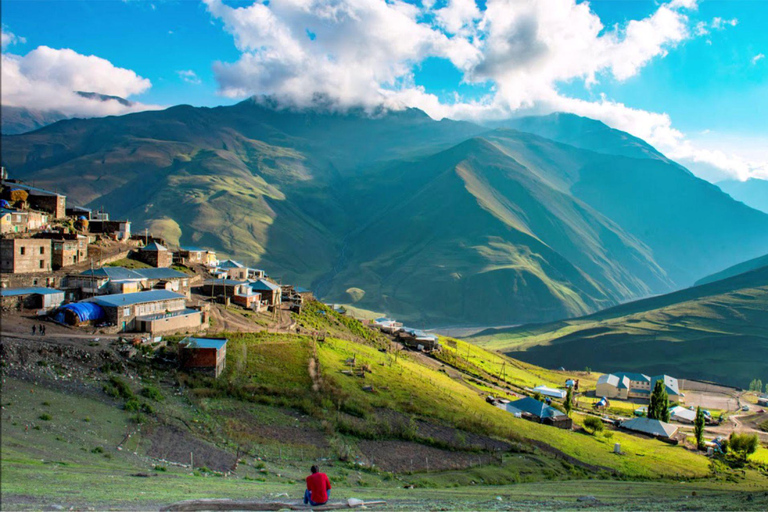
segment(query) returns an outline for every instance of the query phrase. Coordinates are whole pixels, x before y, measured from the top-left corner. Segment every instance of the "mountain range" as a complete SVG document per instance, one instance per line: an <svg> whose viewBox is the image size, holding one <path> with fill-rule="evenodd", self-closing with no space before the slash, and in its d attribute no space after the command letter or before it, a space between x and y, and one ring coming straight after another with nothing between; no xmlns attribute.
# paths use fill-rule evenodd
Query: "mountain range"
<svg viewBox="0 0 768 512"><path fill-rule="evenodd" d="M499 350L530 363L539 363L551 368L563 366L571 369L589 367L601 372L634 371L652 374L663 373L683 378L703 379L745 388L752 379L765 377L765 355L768 351L768 260L763 265L741 273L668 294L628 303L579 318L538 325L527 325L509 329L490 329L475 335L471 340L487 348Z"/></svg>
<svg viewBox="0 0 768 512"><path fill-rule="evenodd" d="M735 199L755 209L768 213L768 180L756 178L751 178L744 181L734 180L726 180L716 183L722 190L730 195Z"/></svg>
<svg viewBox="0 0 768 512"><path fill-rule="evenodd" d="M423 325L503 325L554 320L586 314L627 301L688 286L701 277L768 252L768 216L737 201L667 158L643 141L596 121L567 114L518 119L490 126L448 120L436 121L418 110L362 112L289 111L252 99L232 106L209 108L183 106L116 117L66 120L30 133L3 137L2 161L13 177L65 191L73 201L92 207L106 206L114 218L125 217L176 244L205 246L265 269L282 280L311 286L323 300L345 303Z"/></svg>

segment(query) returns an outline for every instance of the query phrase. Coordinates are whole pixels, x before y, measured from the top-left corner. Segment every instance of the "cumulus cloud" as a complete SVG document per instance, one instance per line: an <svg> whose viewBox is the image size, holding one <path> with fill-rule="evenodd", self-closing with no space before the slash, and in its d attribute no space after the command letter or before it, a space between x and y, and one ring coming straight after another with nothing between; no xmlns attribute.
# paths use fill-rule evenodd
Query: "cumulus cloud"
<svg viewBox="0 0 768 512"><path fill-rule="evenodd" d="M289 107L323 106L341 108L352 106L400 108L407 105L421 108L433 117L477 120L498 119L528 113L566 111L595 118L647 140L674 158L706 161L740 175L756 170L748 165L710 150L700 150L675 128L667 114L642 111L611 100L587 101L566 97L557 90L561 84L579 80L589 87L603 80L625 81L637 75L649 62L663 57L683 41L737 25L738 20L718 17L697 24L690 16L697 8L697 0L674 0L661 4L646 18L606 27L587 2L572 0L488 0L482 5L473 0L424 1L418 6L397 0L273 0L235 8L216 0L204 0L211 15L222 22L242 56L235 62L213 64L221 95L232 97L268 95ZM428 58L448 59L461 73L465 83L482 85L491 91L485 97L446 103L416 84L413 69Z"/></svg>
<svg viewBox="0 0 768 512"><path fill-rule="evenodd" d="M193 70L180 70L176 72L180 78L185 82L196 85L201 83L201 80Z"/></svg>
<svg viewBox="0 0 768 512"><path fill-rule="evenodd" d="M4 50L9 46L19 43L26 43L26 38L18 36L8 30L6 26L3 25L0 35L1 48Z"/></svg>
<svg viewBox="0 0 768 512"><path fill-rule="evenodd" d="M760 53L756 55L751 59L751 63L754 65L756 65L759 61L764 59L765 57L766 56L762 53Z"/></svg>
<svg viewBox="0 0 768 512"><path fill-rule="evenodd" d="M150 81L137 75L134 71L117 67L107 60L94 56L82 55L70 49L55 49L41 45L24 56L2 53L2 104L6 106L26 107L38 110L55 110L69 116L81 116L85 117L122 114L133 111L150 109L159 107L132 102L128 103L104 97L83 96L77 92L90 92L100 95L126 98L147 91L151 86Z"/></svg>

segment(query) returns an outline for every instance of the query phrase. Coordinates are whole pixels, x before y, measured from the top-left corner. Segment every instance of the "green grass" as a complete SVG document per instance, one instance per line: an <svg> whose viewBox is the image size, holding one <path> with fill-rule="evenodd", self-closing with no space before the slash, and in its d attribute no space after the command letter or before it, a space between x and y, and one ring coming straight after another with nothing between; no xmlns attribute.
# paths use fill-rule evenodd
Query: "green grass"
<svg viewBox="0 0 768 512"><path fill-rule="evenodd" d="M152 268L152 266L138 260L126 258L122 258L124 259L117 260L108 264L108 266L117 267L122 267L130 269Z"/></svg>

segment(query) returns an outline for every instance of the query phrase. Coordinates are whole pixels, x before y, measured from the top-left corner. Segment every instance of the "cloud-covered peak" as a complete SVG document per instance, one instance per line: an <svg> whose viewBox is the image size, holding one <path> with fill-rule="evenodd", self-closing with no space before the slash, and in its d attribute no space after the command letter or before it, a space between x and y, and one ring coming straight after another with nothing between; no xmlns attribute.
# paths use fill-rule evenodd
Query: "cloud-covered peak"
<svg viewBox="0 0 768 512"><path fill-rule="evenodd" d="M41 111L56 110L66 115L86 117L123 114L129 112L159 107L121 100L147 91L152 83L131 70L117 67L107 60L93 55L86 56L69 49L56 49L45 46L40 46L23 56L7 53L2 54L2 104L6 106L23 107Z"/></svg>

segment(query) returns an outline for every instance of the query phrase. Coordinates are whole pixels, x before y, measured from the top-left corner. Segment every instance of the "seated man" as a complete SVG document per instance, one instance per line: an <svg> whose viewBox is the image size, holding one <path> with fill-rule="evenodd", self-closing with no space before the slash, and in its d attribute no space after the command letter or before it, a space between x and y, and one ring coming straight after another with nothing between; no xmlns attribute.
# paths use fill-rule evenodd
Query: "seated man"
<svg viewBox="0 0 768 512"><path fill-rule="evenodd" d="M306 478L307 489L306 489L304 497L304 503L313 506L318 506L326 504L328 501L330 496L331 484L326 474L318 472L318 467L313 465L311 468L311 475Z"/></svg>

